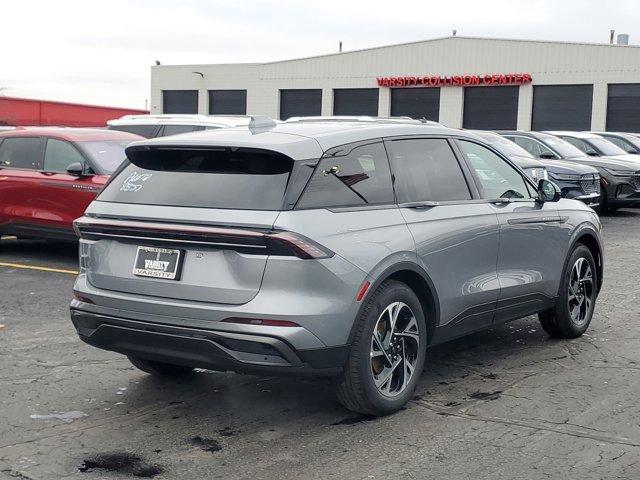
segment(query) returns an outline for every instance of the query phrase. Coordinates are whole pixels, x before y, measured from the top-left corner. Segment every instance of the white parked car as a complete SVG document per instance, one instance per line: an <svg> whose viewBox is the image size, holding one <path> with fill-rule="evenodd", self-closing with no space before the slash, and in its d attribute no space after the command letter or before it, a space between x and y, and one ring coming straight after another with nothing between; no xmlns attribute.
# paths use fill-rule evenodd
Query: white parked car
<svg viewBox="0 0 640 480"><path fill-rule="evenodd" d="M163 114L159 115L126 115L118 119L107 121L107 128L136 134L148 138L161 137L209 129L243 126L248 126L252 117L247 116L188 114Z"/></svg>

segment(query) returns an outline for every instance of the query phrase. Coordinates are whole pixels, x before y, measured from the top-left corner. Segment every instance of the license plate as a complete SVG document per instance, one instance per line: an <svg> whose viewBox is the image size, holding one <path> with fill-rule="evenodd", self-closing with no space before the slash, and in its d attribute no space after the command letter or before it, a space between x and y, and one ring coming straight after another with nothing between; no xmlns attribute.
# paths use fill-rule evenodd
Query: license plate
<svg viewBox="0 0 640 480"><path fill-rule="evenodd" d="M138 246L133 272L134 275L172 280L179 280L180 276L183 257L183 250L151 247L142 246Z"/></svg>

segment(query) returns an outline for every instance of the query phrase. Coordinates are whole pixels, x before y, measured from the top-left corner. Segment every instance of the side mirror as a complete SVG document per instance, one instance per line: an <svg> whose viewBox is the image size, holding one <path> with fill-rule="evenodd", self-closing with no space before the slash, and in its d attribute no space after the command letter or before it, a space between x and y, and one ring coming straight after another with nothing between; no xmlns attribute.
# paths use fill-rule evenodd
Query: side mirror
<svg viewBox="0 0 640 480"><path fill-rule="evenodd" d="M597 152L594 150L590 149L585 152L588 156L599 156Z"/></svg>
<svg viewBox="0 0 640 480"><path fill-rule="evenodd" d="M556 202L560 200L561 196L561 191L559 187L554 183L548 180L542 179L538 183L538 199L541 203L550 202Z"/></svg>
<svg viewBox="0 0 640 480"><path fill-rule="evenodd" d="M538 157L538 158L545 159L556 159L557 157L554 153L550 152L541 152Z"/></svg>
<svg viewBox="0 0 640 480"><path fill-rule="evenodd" d="M80 162L75 162L68 165L66 170L69 175L71 175L81 177L79 176L84 176L85 172L84 167Z"/></svg>

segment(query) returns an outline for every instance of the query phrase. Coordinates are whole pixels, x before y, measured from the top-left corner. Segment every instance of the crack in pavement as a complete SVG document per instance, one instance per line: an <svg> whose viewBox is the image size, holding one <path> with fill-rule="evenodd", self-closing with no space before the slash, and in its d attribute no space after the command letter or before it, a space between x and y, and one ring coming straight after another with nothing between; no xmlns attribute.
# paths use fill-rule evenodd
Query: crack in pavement
<svg viewBox="0 0 640 480"><path fill-rule="evenodd" d="M497 417L477 415L451 410L429 402L420 399L415 401L415 404L441 415L487 423L493 423L553 433L575 437L589 439L613 444L640 447L640 441L634 441L628 438L605 435L599 435L572 429L565 429L546 425L544 420L531 421L517 420L513 420Z"/></svg>

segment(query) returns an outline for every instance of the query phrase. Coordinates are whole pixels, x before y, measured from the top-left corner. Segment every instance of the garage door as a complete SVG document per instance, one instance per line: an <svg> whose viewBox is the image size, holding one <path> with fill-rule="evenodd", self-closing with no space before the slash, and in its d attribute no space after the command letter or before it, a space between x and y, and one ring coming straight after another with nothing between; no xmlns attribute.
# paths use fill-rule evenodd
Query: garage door
<svg viewBox="0 0 640 480"><path fill-rule="evenodd" d="M355 115L378 116L378 88L369 89L334 89L333 115Z"/></svg>
<svg viewBox="0 0 640 480"><path fill-rule="evenodd" d="M593 85L541 85L533 87L532 130L542 131L547 130L564 130L579 131L591 129L591 121L593 90Z"/></svg>
<svg viewBox="0 0 640 480"><path fill-rule="evenodd" d="M294 116L317 116L321 115L322 94L322 89L282 89L280 92L280 119L284 120Z"/></svg>
<svg viewBox="0 0 640 480"><path fill-rule="evenodd" d="M440 88L391 88L391 116L407 116L419 119L425 118L428 120L438 121L439 117L440 101Z"/></svg>
<svg viewBox="0 0 640 480"><path fill-rule="evenodd" d="M168 114L194 114L198 113L198 90L163 90L163 113Z"/></svg>
<svg viewBox="0 0 640 480"><path fill-rule="evenodd" d="M609 84L608 89L607 124L606 129L609 131L640 132L640 84Z"/></svg>
<svg viewBox="0 0 640 480"><path fill-rule="evenodd" d="M519 86L496 86L494 87L466 87L464 90L464 104L463 127L471 129L485 129L489 130L498 129L502 129L509 130L517 128L517 119Z"/></svg>
<svg viewBox="0 0 640 480"><path fill-rule="evenodd" d="M245 115L246 113L247 90L209 90L209 114L232 115Z"/></svg>

